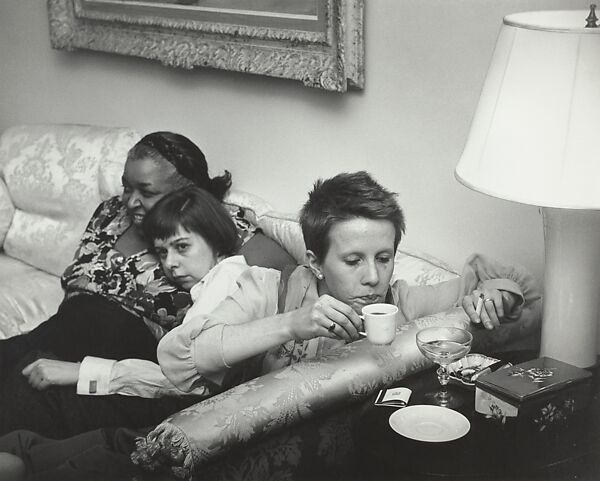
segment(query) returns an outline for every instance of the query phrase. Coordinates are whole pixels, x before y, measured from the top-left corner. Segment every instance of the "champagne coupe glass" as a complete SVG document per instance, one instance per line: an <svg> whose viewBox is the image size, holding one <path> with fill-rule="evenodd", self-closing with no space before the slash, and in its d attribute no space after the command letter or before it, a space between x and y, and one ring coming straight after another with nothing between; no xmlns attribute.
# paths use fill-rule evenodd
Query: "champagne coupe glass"
<svg viewBox="0 0 600 481"><path fill-rule="evenodd" d="M471 333L463 329L452 327L431 327L420 330L416 336L416 342L419 349L423 355L432 361L438 364L437 375L441 388L439 391L425 394L426 403L451 408L459 407L463 402L461 398L450 393L447 388L449 377L447 370L447 366L451 363L460 359L466 355L470 350L473 337Z"/></svg>

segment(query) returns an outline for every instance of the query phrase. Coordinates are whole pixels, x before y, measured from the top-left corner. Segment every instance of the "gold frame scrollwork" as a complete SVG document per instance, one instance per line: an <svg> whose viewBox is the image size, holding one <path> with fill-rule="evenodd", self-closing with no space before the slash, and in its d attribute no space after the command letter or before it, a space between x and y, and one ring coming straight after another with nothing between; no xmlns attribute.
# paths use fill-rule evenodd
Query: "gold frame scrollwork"
<svg viewBox="0 0 600 481"><path fill-rule="evenodd" d="M150 0L47 0L51 44L53 48L66 50L85 49L140 57L159 61L168 66L188 69L205 67L298 80L307 86L344 93L349 87L364 89L364 0L316 0L319 12L313 17L288 18L284 17L231 15L227 11L207 13L190 6Z"/></svg>

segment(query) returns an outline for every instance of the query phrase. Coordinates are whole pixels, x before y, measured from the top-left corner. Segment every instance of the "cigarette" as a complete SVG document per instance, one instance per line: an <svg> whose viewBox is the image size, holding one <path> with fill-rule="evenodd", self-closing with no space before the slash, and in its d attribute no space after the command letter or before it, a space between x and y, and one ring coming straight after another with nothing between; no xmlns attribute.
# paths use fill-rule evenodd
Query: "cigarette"
<svg viewBox="0 0 600 481"><path fill-rule="evenodd" d="M476 312L477 316L480 316L481 312L484 302L484 295L482 292L479 296L479 298L476 307Z"/></svg>

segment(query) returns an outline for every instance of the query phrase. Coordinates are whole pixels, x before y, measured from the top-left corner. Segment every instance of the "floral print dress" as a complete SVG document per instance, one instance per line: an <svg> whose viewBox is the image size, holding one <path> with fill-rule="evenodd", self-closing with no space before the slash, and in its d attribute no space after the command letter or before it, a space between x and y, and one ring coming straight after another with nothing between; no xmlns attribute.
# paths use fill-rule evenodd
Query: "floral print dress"
<svg viewBox="0 0 600 481"><path fill-rule="evenodd" d="M81 239L73 261L65 270L61 279L66 299L83 294L96 294L116 303L128 311L140 316L159 340L167 331L181 322L192 302L189 292L179 288L168 281L152 251L146 249L126 257L116 249L115 245L120 236L131 226L131 221L120 198L116 196L100 204L93 215ZM227 207L236 225L243 244L255 234L255 227L243 217L242 208Z"/></svg>

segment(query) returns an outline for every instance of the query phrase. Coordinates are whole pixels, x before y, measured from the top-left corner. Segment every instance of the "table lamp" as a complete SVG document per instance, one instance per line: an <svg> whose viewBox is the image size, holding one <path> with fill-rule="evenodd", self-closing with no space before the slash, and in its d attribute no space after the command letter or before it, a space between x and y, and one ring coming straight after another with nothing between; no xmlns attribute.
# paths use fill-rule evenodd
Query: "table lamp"
<svg viewBox="0 0 600 481"><path fill-rule="evenodd" d="M455 171L456 178L467 187L491 196L541 207L544 231L545 262L543 312L540 355L552 357L580 367L589 367L596 363L599 332L597 328L600 308L600 179L600 30L593 4L588 11L542 11L517 13L505 17L465 148Z"/></svg>

